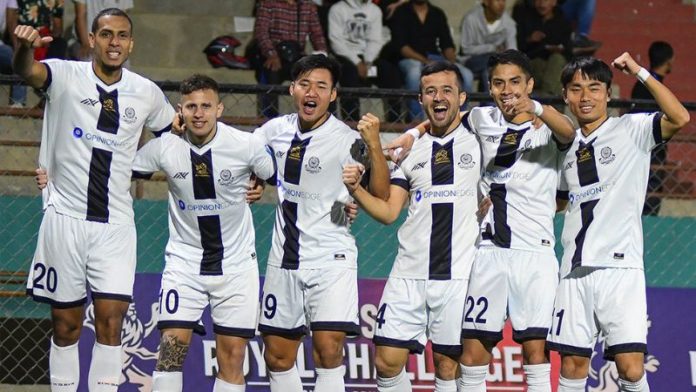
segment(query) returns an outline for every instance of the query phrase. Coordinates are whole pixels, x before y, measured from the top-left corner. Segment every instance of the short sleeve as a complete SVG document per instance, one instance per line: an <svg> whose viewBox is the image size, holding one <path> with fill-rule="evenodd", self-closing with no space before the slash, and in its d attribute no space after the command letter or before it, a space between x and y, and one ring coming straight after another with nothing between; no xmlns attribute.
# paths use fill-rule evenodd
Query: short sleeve
<svg viewBox="0 0 696 392"><path fill-rule="evenodd" d="M558 176L558 180L556 196L557 199L565 200L569 200L569 189L566 178L563 172L564 171L560 171Z"/></svg>
<svg viewBox="0 0 696 392"><path fill-rule="evenodd" d="M388 166L390 173L390 181L391 185L395 185L402 188L408 192L410 188L409 182L400 166L392 162L388 162Z"/></svg>
<svg viewBox="0 0 696 392"><path fill-rule="evenodd" d="M250 157L250 164L252 172L258 177L264 180L267 180L273 177L276 171L276 164L271 149L260 141L256 136L252 135L249 139L251 156Z"/></svg>
<svg viewBox="0 0 696 392"><path fill-rule="evenodd" d="M640 150L645 151L651 151L655 146L664 142L662 138L661 121L663 114L662 112L654 112L652 113L640 113L626 114L621 117L622 126L626 128L628 134Z"/></svg>
<svg viewBox="0 0 696 392"><path fill-rule="evenodd" d="M164 140L163 138L153 138L137 151L135 159L132 168L135 177L145 177L157 171L161 170L161 163L160 159L162 155L162 144Z"/></svg>
<svg viewBox="0 0 696 392"><path fill-rule="evenodd" d="M45 91L48 96L49 100L59 96L66 90L66 86L72 85L74 75L76 75L74 62L56 59L48 59L40 62L47 68L47 78L41 89Z"/></svg>
<svg viewBox="0 0 696 392"><path fill-rule="evenodd" d="M162 90L153 83L152 88L152 98L153 106L144 125L157 136L161 136L161 134L170 130L175 113L175 112Z"/></svg>

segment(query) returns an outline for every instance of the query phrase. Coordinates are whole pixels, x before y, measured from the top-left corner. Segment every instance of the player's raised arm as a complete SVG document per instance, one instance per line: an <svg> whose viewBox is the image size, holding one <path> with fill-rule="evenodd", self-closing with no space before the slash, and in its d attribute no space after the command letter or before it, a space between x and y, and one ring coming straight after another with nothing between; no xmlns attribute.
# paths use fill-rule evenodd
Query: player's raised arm
<svg viewBox="0 0 696 392"><path fill-rule="evenodd" d="M370 161L370 169L369 192L385 201L389 198L389 172L386 160L382 152L379 132L380 126L380 122L378 118L372 114L368 113L362 117L358 123L357 128L360 133L362 138L368 149Z"/></svg>
<svg viewBox="0 0 696 392"><path fill-rule="evenodd" d="M36 29L30 26L23 25L19 25L14 29L14 34L18 43L13 60L13 70L20 76L31 86L35 88L42 88L48 77L48 72L45 64L34 60L34 48L45 46L49 44L53 39L51 36L41 37Z"/></svg>
<svg viewBox="0 0 696 392"><path fill-rule="evenodd" d="M642 67L631 57L629 53L625 52L612 62L612 66L627 74L635 76L641 81L652 95L660 108L664 114L661 120L661 133L663 139L669 139L688 123L690 119L689 113L676 97L666 86L650 75L649 71Z"/></svg>
<svg viewBox="0 0 696 392"><path fill-rule="evenodd" d="M566 116L558 111L550 105L544 105L535 100L533 100L527 96L521 96L508 106L500 109L514 116L520 113L528 113L534 115L543 121L549 128L560 143L566 144L572 142L575 137L575 128L571 120Z"/></svg>
<svg viewBox="0 0 696 392"><path fill-rule="evenodd" d="M387 200L381 199L372 195L360 185L360 182L364 169L361 165L355 164L353 165L345 165L343 173L343 181L346 186L353 197L364 210L372 217L379 222L387 225L393 223L398 217L408 197L408 193L402 187L395 185L390 186L389 196Z"/></svg>

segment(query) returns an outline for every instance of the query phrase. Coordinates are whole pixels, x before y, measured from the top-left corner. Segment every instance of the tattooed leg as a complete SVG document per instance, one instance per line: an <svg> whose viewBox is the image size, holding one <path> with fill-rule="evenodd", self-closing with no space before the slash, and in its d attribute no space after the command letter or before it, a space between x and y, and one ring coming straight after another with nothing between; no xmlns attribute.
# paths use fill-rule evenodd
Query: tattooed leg
<svg viewBox="0 0 696 392"><path fill-rule="evenodd" d="M178 372L182 371L183 363L189 348L189 341L183 341L179 336L163 333L161 338L158 358L156 366L156 371L173 372Z"/></svg>

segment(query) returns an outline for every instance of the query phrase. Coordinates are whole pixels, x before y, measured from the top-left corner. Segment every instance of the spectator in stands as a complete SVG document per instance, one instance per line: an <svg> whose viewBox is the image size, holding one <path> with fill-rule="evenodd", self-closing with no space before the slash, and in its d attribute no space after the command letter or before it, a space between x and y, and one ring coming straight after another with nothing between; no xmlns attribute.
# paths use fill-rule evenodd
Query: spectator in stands
<svg viewBox="0 0 696 392"><path fill-rule="evenodd" d="M67 45L66 41L63 37L63 22L64 0L17 0L18 10L18 24L23 25L30 26L36 29L42 37L50 36L54 39L45 47L37 48L34 52L34 56L36 60L40 60L51 58L66 59ZM14 48L18 46L17 38L13 36Z"/></svg>
<svg viewBox="0 0 696 392"><path fill-rule="evenodd" d="M312 47L315 52L327 53L327 45L319 21L316 5L310 0L261 0L256 9L256 18L254 30L254 36L258 50L258 60L250 59L256 70L256 77L259 84L277 85L290 78L290 68L304 53L307 36L311 41ZM278 99L276 95L265 94L260 98L261 112L267 117L272 118L278 116ZM248 50L247 57L251 55Z"/></svg>
<svg viewBox="0 0 696 392"><path fill-rule="evenodd" d="M68 57L75 60L80 60L87 61L91 60L91 50L89 46L88 37L91 28L90 23L101 10L109 8L116 8L127 11L134 7L133 0L72 0L74 4L75 19L74 26L74 40L69 41L68 52Z"/></svg>
<svg viewBox="0 0 696 392"><path fill-rule="evenodd" d="M517 49L515 21L505 12L506 0L483 0L467 13L461 21L460 54L459 61L472 71L479 81L478 90L482 92L488 92L488 59L492 54L509 49Z"/></svg>
<svg viewBox="0 0 696 392"><path fill-rule="evenodd" d="M517 24L517 38L518 48L530 58L535 92L542 95L560 95L562 88L560 78L562 69L572 55L571 39L572 29L559 8L556 0L532 0L533 7L529 7L528 2L522 2L515 7L513 17Z"/></svg>
<svg viewBox="0 0 696 392"><path fill-rule="evenodd" d="M674 52L672 47L669 43L662 41L655 41L650 46L648 52L650 67L649 72L659 82L664 83L664 79L671 71L674 58ZM656 170L651 169L648 181L647 192L662 192L664 183L667 178L668 174L665 170L658 169ZM658 215L661 207L661 197L647 195L643 210L643 215ZM664 165L667 161L667 144L661 144L653 149L651 153L651 165ZM639 99L654 100L653 96L648 90L643 83L636 82L631 92L631 99ZM642 110L638 109L630 112L648 112L651 110Z"/></svg>
<svg viewBox="0 0 696 392"><path fill-rule="evenodd" d="M342 0L331 7L328 20L329 42L333 53L341 66L341 75L339 82L341 87L352 87L369 86L374 83L381 88L387 88L396 89L401 87L401 78L398 68L391 63L378 57L384 43L382 36L382 13L378 6L374 4L369 0ZM358 98L341 97L342 120L358 121L361 117ZM386 109L387 121L396 121L398 117L398 112ZM398 107L399 101L389 100L387 104L389 108Z"/></svg>
<svg viewBox="0 0 696 392"><path fill-rule="evenodd" d="M6 75L10 75L14 74L12 66L13 47L5 43L2 39L6 34L6 30L9 32L13 31L17 24L17 4L16 0L0 0L0 73ZM26 86L19 84L10 87L10 106L17 108L26 106Z"/></svg>
<svg viewBox="0 0 696 392"><path fill-rule="evenodd" d="M456 53L447 18L443 10L431 4L426 0L411 0L409 4L398 7L395 12L390 23L393 47L398 50L400 56L399 67L405 79L405 86L408 90L419 91L421 70L424 65L437 60L448 60L456 64ZM416 100L409 100L408 104L411 120L418 120L422 118L422 109L420 103ZM463 87L467 91L471 91L473 76L470 70L460 64L457 64L464 79Z"/></svg>
<svg viewBox="0 0 696 392"><path fill-rule="evenodd" d="M572 43L573 45L573 54L577 56L580 55L591 55L602 46L601 42L589 39L592 24L595 12L596 4L596 0L561 0L561 7L563 13L567 19L575 23L576 29Z"/></svg>

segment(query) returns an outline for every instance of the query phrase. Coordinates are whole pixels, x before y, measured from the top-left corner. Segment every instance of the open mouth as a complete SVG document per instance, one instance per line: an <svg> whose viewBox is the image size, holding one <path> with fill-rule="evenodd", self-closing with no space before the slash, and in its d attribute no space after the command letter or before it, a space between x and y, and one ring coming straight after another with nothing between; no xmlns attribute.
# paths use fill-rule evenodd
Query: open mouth
<svg viewBox="0 0 696 392"><path fill-rule="evenodd" d="M106 53L108 58L112 60L116 60L120 57L121 53L117 51L107 51Z"/></svg>
<svg viewBox="0 0 696 392"><path fill-rule="evenodd" d="M318 105L315 101L305 101L302 106L303 110L304 113L310 115L314 113Z"/></svg>
<svg viewBox="0 0 696 392"><path fill-rule="evenodd" d="M593 107L594 106L588 105L580 105L579 108L581 113L586 114L588 114L592 111Z"/></svg>
<svg viewBox="0 0 696 392"><path fill-rule="evenodd" d="M445 105L437 105L433 107L433 111L434 119L437 120L441 121L445 119L448 111L448 107Z"/></svg>

